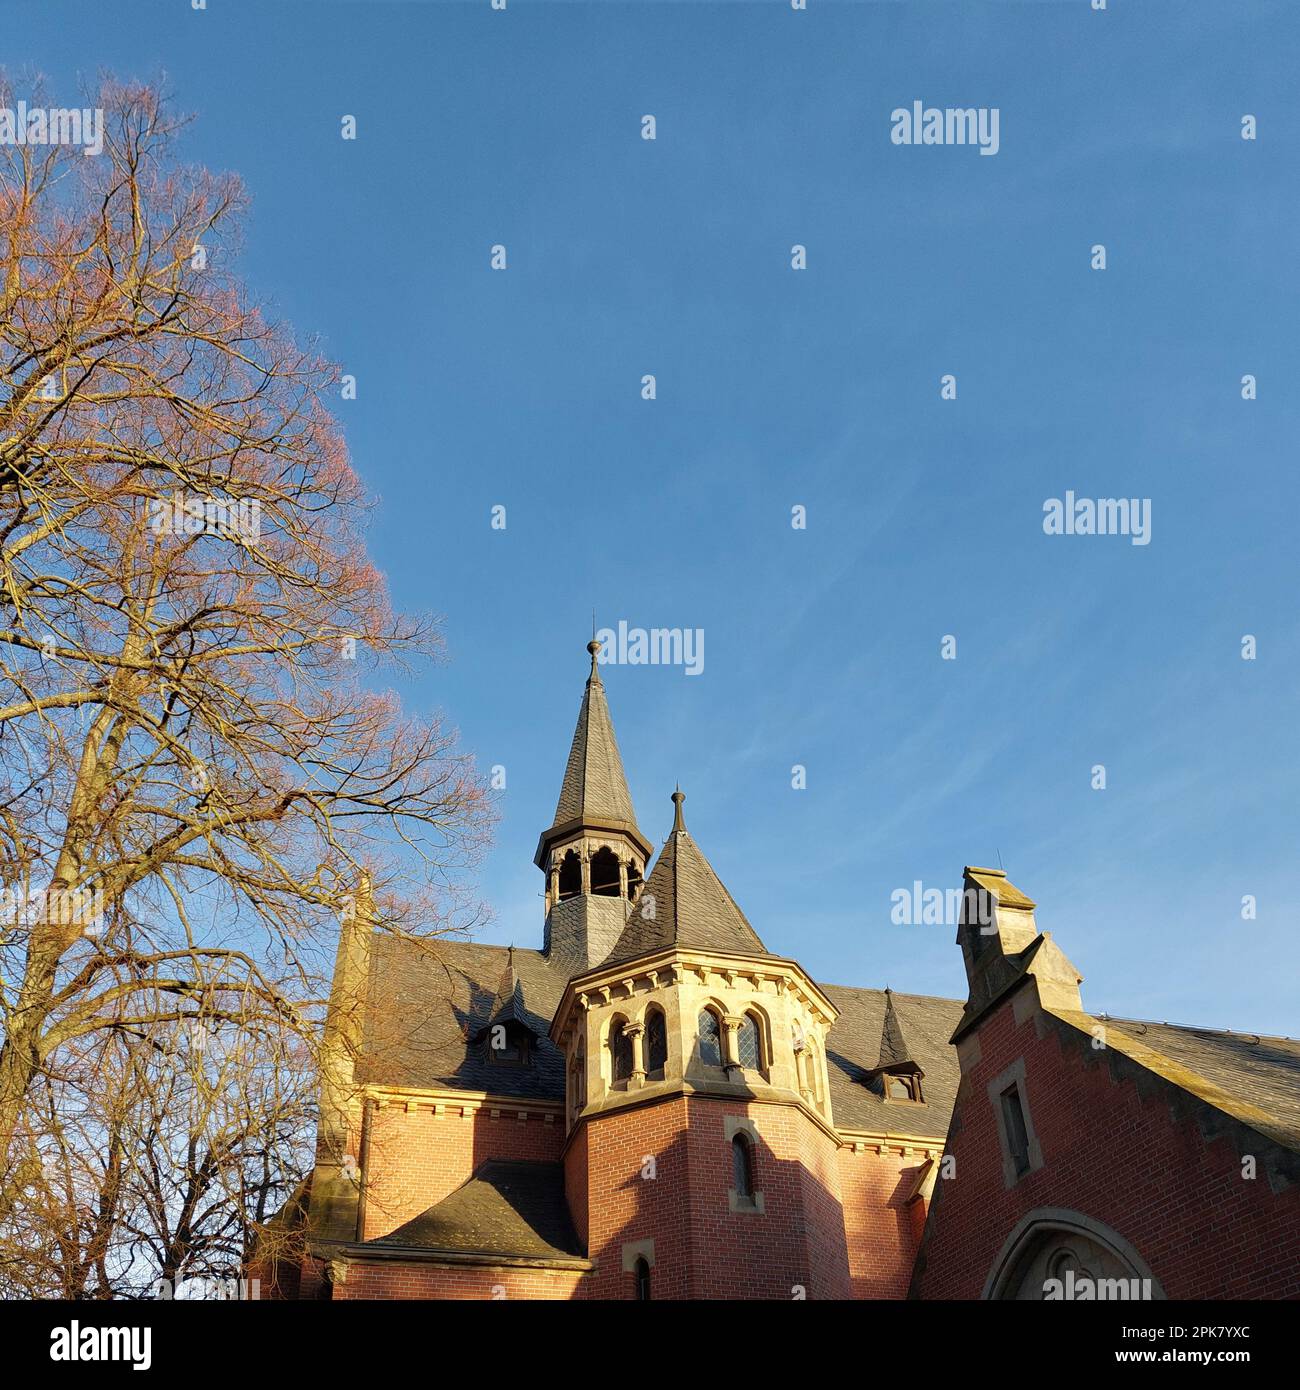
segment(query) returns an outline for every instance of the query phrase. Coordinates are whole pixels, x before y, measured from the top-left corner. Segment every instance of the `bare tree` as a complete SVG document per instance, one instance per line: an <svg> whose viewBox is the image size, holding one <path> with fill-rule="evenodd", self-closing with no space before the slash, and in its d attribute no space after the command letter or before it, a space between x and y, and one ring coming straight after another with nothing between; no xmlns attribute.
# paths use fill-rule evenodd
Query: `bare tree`
<svg viewBox="0 0 1300 1390"><path fill-rule="evenodd" d="M338 915L363 866L372 872L380 929L437 934L474 912L460 886L490 827L490 806L471 766L439 719L406 716L394 694L369 688L375 671L437 655L433 620L396 615L360 537L367 501L327 402L338 372L252 305L232 266L245 198L236 179L182 166L175 153L180 126L154 89L105 83L96 100L106 115L103 155L32 145L0 149L0 878L7 889L0 924L0 1211L30 1185L49 1105L65 1102L60 1067L112 1036L121 1066L177 1025L224 1030L267 1058L296 1038L311 1052ZM111 1202L128 1166L141 1181L139 1109L95 1118L114 1146L87 1191ZM203 1153L155 1181L158 1210L202 1201ZM171 1237L161 1217L135 1234L166 1268ZM71 1176L58 1200L78 1205Z"/></svg>

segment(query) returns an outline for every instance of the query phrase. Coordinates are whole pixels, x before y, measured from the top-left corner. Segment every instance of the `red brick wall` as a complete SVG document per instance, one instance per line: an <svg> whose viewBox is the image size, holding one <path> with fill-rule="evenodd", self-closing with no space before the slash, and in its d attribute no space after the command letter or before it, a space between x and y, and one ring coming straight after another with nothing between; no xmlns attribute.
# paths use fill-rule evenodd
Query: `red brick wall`
<svg viewBox="0 0 1300 1390"><path fill-rule="evenodd" d="M389 1299L492 1300L568 1300L584 1297L583 1284L587 1276L578 1271L504 1267L446 1266L389 1261L363 1262L352 1261L345 1284L334 1285L333 1298L369 1300Z"/></svg>
<svg viewBox="0 0 1300 1390"><path fill-rule="evenodd" d="M423 1108L409 1114L399 1105L372 1110L365 1162L367 1183L363 1222L363 1238L368 1240L386 1235L460 1187L487 1158L558 1162L563 1144L563 1123L558 1117L550 1124L534 1113L519 1121L517 1109L502 1108L495 1119L487 1107L473 1112L469 1118Z"/></svg>
<svg viewBox="0 0 1300 1390"><path fill-rule="evenodd" d="M588 1202L587 1198L588 1128L582 1125L575 1133L572 1141L564 1156L565 1190L570 1217L582 1248L586 1250L588 1239Z"/></svg>
<svg viewBox="0 0 1300 1390"><path fill-rule="evenodd" d="M616 1111L587 1122L584 1144L589 1158L585 1177L589 1230L588 1256L598 1265L591 1279L589 1297L601 1299L628 1299L634 1296L634 1276L622 1271L622 1244L651 1237L655 1242L655 1265L651 1275L653 1299L680 1299L690 1297L690 1261L687 1224L689 1218L687 1149L684 1138L687 1127L687 1100L679 1097L641 1107ZM655 1177L642 1178L643 1159L648 1155L655 1159Z"/></svg>
<svg viewBox="0 0 1300 1390"><path fill-rule="evenodd" d="M605 1299L633 1297L634 1279L622 1269L622 1245L652 1237L656 1243L651 1295L655 1298L744 1298L791 1299L799 1286L807 1299L848 1297L849 1287L837 1143L795 1108L693 1096L671 1099L609 1113L589 1122L588 1204L590 1227L589 1254L597 1263L590 1296ZM759 1138L754 1157L755 1187L764 1197L764 1213L731 1212L727 1196L732 1184L732 1150L723 1125L726 1116L747 1116L756 1122ZM645 1156L655 1158L655 1177L642 1177Z"/></svg>
<svg viewBox="0 0 1300 1390"><path fill-rule="evenodd" d="M1037 1206L1075 1210L1113 1229L1135 1248L1171 1299L1300 1298L1300 1186L1273 1193L1261 1159L1256 1180L1245 1180L1231 1131L1209 1141L1202 1134L1192 1102L1115 1051L1093 1048L1089 1037L1044 1014L1016 1026L1010 1001L979 1026L981 1060L964 1079L948 1147L957 1164L954 1178L937 1182L912 1293L923 1298L978 1298L1004 1242L1020 1218ZM1023 1055L1028 1105L1045 1164L1008 1190L1004 1183L996 1121L986 1086Z"/></svg>
<svg viewBox="0 0 1300 1390"><path fill-rule="evenodd" d="M924 1200L906 1203L925 1158L870 1151L855 1153L847 1146L840 1150L839 1161L852 1297L862 1299L905 1299L924 1220Z"/></svg>

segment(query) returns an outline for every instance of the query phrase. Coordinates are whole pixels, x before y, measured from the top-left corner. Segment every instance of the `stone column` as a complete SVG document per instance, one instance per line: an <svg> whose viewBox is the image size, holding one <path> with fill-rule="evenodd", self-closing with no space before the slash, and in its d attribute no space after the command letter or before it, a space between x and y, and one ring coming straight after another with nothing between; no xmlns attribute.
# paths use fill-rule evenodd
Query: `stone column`
<svg viewBox="0 0 1300 1390"><path fill-rule="evenodd" d="M619 894L622 899L626 901L628 897L628 865L626 860L620 858L619 863Z"/></svg>
<svg viewBox="0 0 1300 1390"><path fill-rule="evenodd" d="M580 851L581 877L581 890L584 895L590 895L591 889L591 874L590 853L586 845L583 845Z"/></svg>
<svg viewBox="0 0 1300 1390"><path fill-rule="evenodd" d="M723 1060L724 1066L731 1068L740 1067L737 1044L737 1032L743 1021L741 1017L733 1015L724 1015L722 1020L723 1026Z"/></svg>
<svg viewBox="0 0 1300 1390"><path fill-rule="evenodd" d="M644 1035L645 1029L643 1023L630 1023L624 1026L624 1034L630 1039L632 1048L632 1069L629 1081L629 1088L639 1088L644 1085L646 1074L644 1054Z"/></svg>
<svg viewBox="0 0 1300 1390"><path fill-rule="evenodd" d="M797 1086L800 1094L806 1097L808 1093L807 1056L804 1042L801 1037L794 1045Z"/></svg>

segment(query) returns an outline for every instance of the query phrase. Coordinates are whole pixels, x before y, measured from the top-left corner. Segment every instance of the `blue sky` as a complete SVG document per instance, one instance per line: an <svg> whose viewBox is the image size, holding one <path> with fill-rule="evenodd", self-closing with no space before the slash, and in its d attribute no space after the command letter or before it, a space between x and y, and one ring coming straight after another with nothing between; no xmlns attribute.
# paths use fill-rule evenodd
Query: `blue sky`
<svg viewBox="0 0 1300 1390"><path fill-rule="evenodd" d="M338 404L357 466L378 498L371 544L400 605L444 614L450 660L405 692L416 707L442 707L484 765L506 767L503 819L482 880L498 940L540 945L542 881L530 855L553 811L584 680L590 624L703 628L706 668L610 667L603 673L642 827L659 844L680 778L690 829L767 944L828 981L961 996L965 985L951 927L892 924L893 889L958 886L963 863L1003 864L1085 976L1084 1003L1093 1011L1296 1035L1300 959L1295 895L1300 631L1296 602L1297 56L1300 8L1199 0L968 4L763 3L366 3L59 4L5 5L3 63L42 70L65 102L80 75L165 76L179 106L196 113L186 155L243 176L254 199L242 269L255 292L358 377L358 400ZM1001 150L892 145L890 111L912 103L999 108ZM1152 499L1152 542L1043 534L1043 501L1065 494ZM489 268L492 244L507 246L508 271ZM1244 113L1258 117L1258 141L1239 138ZM1107 270L1089 268L1092 244L1107 246ZM1243 374L1258 377L1258 400L1241 400ZM957 400L940 400L943 374L957 376ZM357 116L358 139L340 139L342 115Z"/></svg>

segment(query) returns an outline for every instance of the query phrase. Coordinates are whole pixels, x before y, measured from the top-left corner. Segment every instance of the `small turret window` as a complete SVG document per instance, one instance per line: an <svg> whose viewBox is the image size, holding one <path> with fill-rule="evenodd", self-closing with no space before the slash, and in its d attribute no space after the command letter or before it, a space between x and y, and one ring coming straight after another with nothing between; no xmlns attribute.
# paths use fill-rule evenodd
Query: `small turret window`
<svg viewBox="0 0 1300 1390"><path fill-rule="evenodd" d="M737 1057L742 1067L759 1071L764 1065L760 1025L752 1014L745 1014L739 1026L736 1034Z"/></svg>
<svg viewBox="0 0 1300 1390"><path fill-rule="evenodd" d="M613 851L607 847L602 847L592 856L590 864L590 875L591 891L594 896L621 897L619 861Z"/></svg>
<svg viewBox="0 0 1300 1390"><path fill-rule="evenodd" d="M700 1013L698 1020L699 1048L700 1061L707 1065L722 1066L720 1023L717 1013L710 1009L706 1009Z"/></svg>
<svg viewBox="0 0 1300 1390"><path fill-rule="evenodd" d="M635 1297L637 1301L651 1301L651 1277L649 1264L643 1256L637 1259L634 1269L636 1293Z"/></svg>
<svg viewBox="0 0 1300 1390"><path fill-rule="evenodd" d="M646 1047L648 1076L652 1079L663 1079L667 1060L667 1040L665 1016L658 1008L648 1011L646 1027Z"/></svg>
<svg viewBox="0 0 1300 1390"><path fill-rule="evenodd" d="M569 850L561 861L558 886L560 902L581 894L582 881L581 864L577 853L573 850Z"/></svg>
<svg viewBox="0 0 1300 1390"><path fill-rule="evenodd" d="M630 1078L633 1067L633 1054L632 1041L626 1030L626 1020L620 1017L615 1019L611 1025L609 1037L609 1043L611 1055L611 1071L612 1079L615 1084L625 1082Z"/></svg>

